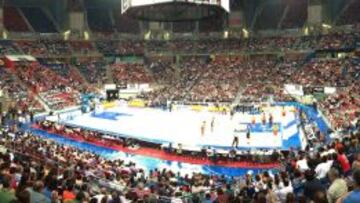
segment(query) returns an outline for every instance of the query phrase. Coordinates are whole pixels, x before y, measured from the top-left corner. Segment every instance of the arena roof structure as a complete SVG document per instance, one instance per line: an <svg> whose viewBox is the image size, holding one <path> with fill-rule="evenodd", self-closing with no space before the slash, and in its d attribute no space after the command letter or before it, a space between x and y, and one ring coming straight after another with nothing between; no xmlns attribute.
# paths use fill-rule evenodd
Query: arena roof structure
<svg viewBox="0 0 360 203"><path fill-rule="evenodd" d="M122 13L125 13L130 16L139 20L150 21L168 22L187 21L200 20L212 18L221 16L227 12L229 12L229 0L217 0L213 1L209 0L178 1L174 0L155 0L147 2L146 0L144 1L134 0L130 1L122 0Z"/></svg>

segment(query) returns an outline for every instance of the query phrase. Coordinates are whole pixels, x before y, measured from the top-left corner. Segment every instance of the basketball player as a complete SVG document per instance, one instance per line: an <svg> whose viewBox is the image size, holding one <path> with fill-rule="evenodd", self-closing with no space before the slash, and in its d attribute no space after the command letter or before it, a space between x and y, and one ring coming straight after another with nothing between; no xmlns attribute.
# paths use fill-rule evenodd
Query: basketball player
<svg viewBox="0 0 360 203"><path fill-rule="evenodd" d="M215 131L214 130L215 121L215 117L212 117L211 124L211 132Z"/></svg>
<svg viewBox="0 0 360 203"><path fill-rule="evenodd" d="M201 136L204 136L206 127L206 121L203 121L201 127Z"/></svg>
<svg viewBox="0 0 360 203"><path fill-rule="evenodd" d="M251 136L250 132L250 128L249 127L246 133L246 137L248 141L250 138L250 134Z"/></svg>
<svg viewBox="0 0 360 203"><path fill-rule="evenodd" d="M266 123L266 117L264 112L262 115L262 124L265 125Z"/></svg>
<svg viewBox="0 0 360 203"><path fill-rule="evenodd" d="M230 120L232 120L235 113L235 110L232 108L231 107L230 114Z"/></svg>
<svg viewBox="0 0 360 203"><path fill-rule="evenodd" d="M282 116L285 117L286 115L285 107L283 105L282 110Z"/></svg>
<svg viewBox="0 0 360 203"><path fill-rule="evenodd" d="M273 124L273 116L270 112L269 117L269 122L270 128Z"/></svg>
<svg viewBox="0 0 360 203"><path fill-rule="evenodd" d="M222 107L222 114L225 115L227 114L227 111L225 107Z"/></svg>
<svg viewBox="0 0 360 203"><path fill-rule="evenodd" d="M250 144L250 137L251 127L252 126L248 125L247 126L246 136L247 144Z"/></svg>
<svg viewBox="0 0 360 203"><path fill-rule="evenodd" d="M237 148L239 143L239 139L237 134L234 132L233 142L232 143L232 147L233 147Z"/></svg>

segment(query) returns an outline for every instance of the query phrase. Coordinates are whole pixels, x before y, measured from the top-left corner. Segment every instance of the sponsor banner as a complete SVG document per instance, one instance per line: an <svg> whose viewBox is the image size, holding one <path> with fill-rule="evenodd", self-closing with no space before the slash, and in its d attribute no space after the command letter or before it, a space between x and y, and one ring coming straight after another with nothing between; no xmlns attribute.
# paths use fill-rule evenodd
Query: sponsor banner
<svg viewBox="0 0 360 203"><path fill-rule="evenodd" d="M324 89L324 93L327 94L335 94L336 92L336 88L334 87L325 87Z"/></svg>
<svg viewBox="0 0 360 203"><path fill-rule="evenodd" d="M301 85L289 84L285 84L284 87L287 93L291 95L303 96L304 94L303 87Z"/></svg>

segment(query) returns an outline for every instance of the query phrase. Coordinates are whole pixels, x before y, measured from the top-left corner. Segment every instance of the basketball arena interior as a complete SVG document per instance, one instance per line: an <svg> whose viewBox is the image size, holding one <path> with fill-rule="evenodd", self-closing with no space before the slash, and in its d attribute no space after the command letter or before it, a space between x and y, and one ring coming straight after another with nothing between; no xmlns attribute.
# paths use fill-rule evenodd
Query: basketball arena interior
<svg viewBox="0 0 360 203"><path fill-rule="evenodd" d="M0 203L309 203L360 203L360 0L0 0Z"/></svg>

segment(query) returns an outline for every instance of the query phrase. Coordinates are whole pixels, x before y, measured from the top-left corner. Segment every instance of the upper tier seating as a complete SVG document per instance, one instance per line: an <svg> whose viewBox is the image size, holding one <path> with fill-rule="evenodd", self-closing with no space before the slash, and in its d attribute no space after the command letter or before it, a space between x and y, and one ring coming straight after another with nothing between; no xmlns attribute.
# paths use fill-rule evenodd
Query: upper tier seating
<svg viewBox="0 0 360 203"><path fill-rule="evenodd" d="M21 9L24 15L27 19L30 24L31 24L33 28L36 32L45 33L53 33L57 32L55 25L53 23L48 17L42 9L43 8L37 7L22 7Z"/></svg>
<svg viewBox="0 0 360 203"><path fill-rule="evenodd" d="M222 30L223 28L223 22L221 18L219 17L212 17L212 18L201 20L199 22L199 31L203 33L212 32L218 32Z"/></svg>
<svg viewBox="0 0 360 203"><path fill-rule="evenodd" d="M173 22L173 32L177 33L181 33L194 32L195 28L195 23L190 21L186 21L184 22Z"/></svg>
<svg viewBox="0 0 360 203"><path fill-rule="evenodd" d="M135 34L140 33L140 28L139 21L132 18L130 16L122 15L120 10L116 9L115 9L113 13L114 13L115 26L117 31L121 33L131 33Z"/></svg>
<svg viewBox="0 0 360 203"><path fill-rule="evenodd" d="M18 49L18 47L12 42L14 41L6 40L0 40L0 55L11 54L17 54L22 52Z"/></svg>
<svg viewBox="0 0 360 203"><path fill-rule="evenodd" d="M144 42L142 41L126 40L128 41L123 40L121 41L96 41L96 45L99 51L100 52L106 55L143 55L144 53Z"/></svg>
<svg viewBox="0 0 360 203"><path fill-rule="evenodd" d="M91 30L97 32L114 32L113 27L109 12L109 9L99 8L89 8L85 11L87 11L87 18L88 24Z"/></svg>
<svg viewBox="0 0 360 203"><path fill-rule="evenodd" d="M341 15L339 20L339 24L348 24L346 25L355 24L359 24L360 22L360 13L359 15L360 9L360 1L358 0L353 0L346 10L343 11L342 15Z"/></svg>
<svg viewBox="0 0 360 203"><path fill-rule="evenodd" d="M262 11L259 15L256 20L255 27L257 29L261 29L259 30L266 29L276 29L279 22L283 14L285 8L285 4L281 3L278 2L280 1L266 1L266 5L264 7Z"/></svg>
<svg viewBox="0 0 360 203"><path fill-rule="evenodd" d="M68 42L61 40L38 40L34 41L16 41L17 46L25 53L27 54L31 54L36 56L57 55L61 55L70 54L71 52L70 44Z"/></svg>
<svg viewBox="0 0 360 203"><path fill-rule="evenodd" d="M308 4L308 0L290 0L288 1L289 9L282 23L281 27L286 29L287 28L302 28L307 19L307 12Z"/></svg>
<svg viewBox="0 0 360 203"><path fill-rule="evenodd" d="M70 41L70 45L72 49L75 53L79 53L84 54L93 53L97 52L96 49L91 42L87 41Z"/></svg>
<svg viewBox="0 0 360 203"><path fill-rule="evenodd" d="M19 12L18 8L13 7L9 7L5 6L3 9L3 11L4 25L7 30L17 32L25 32L29 31L29 30L28 26L22 16Z"/></svg>

